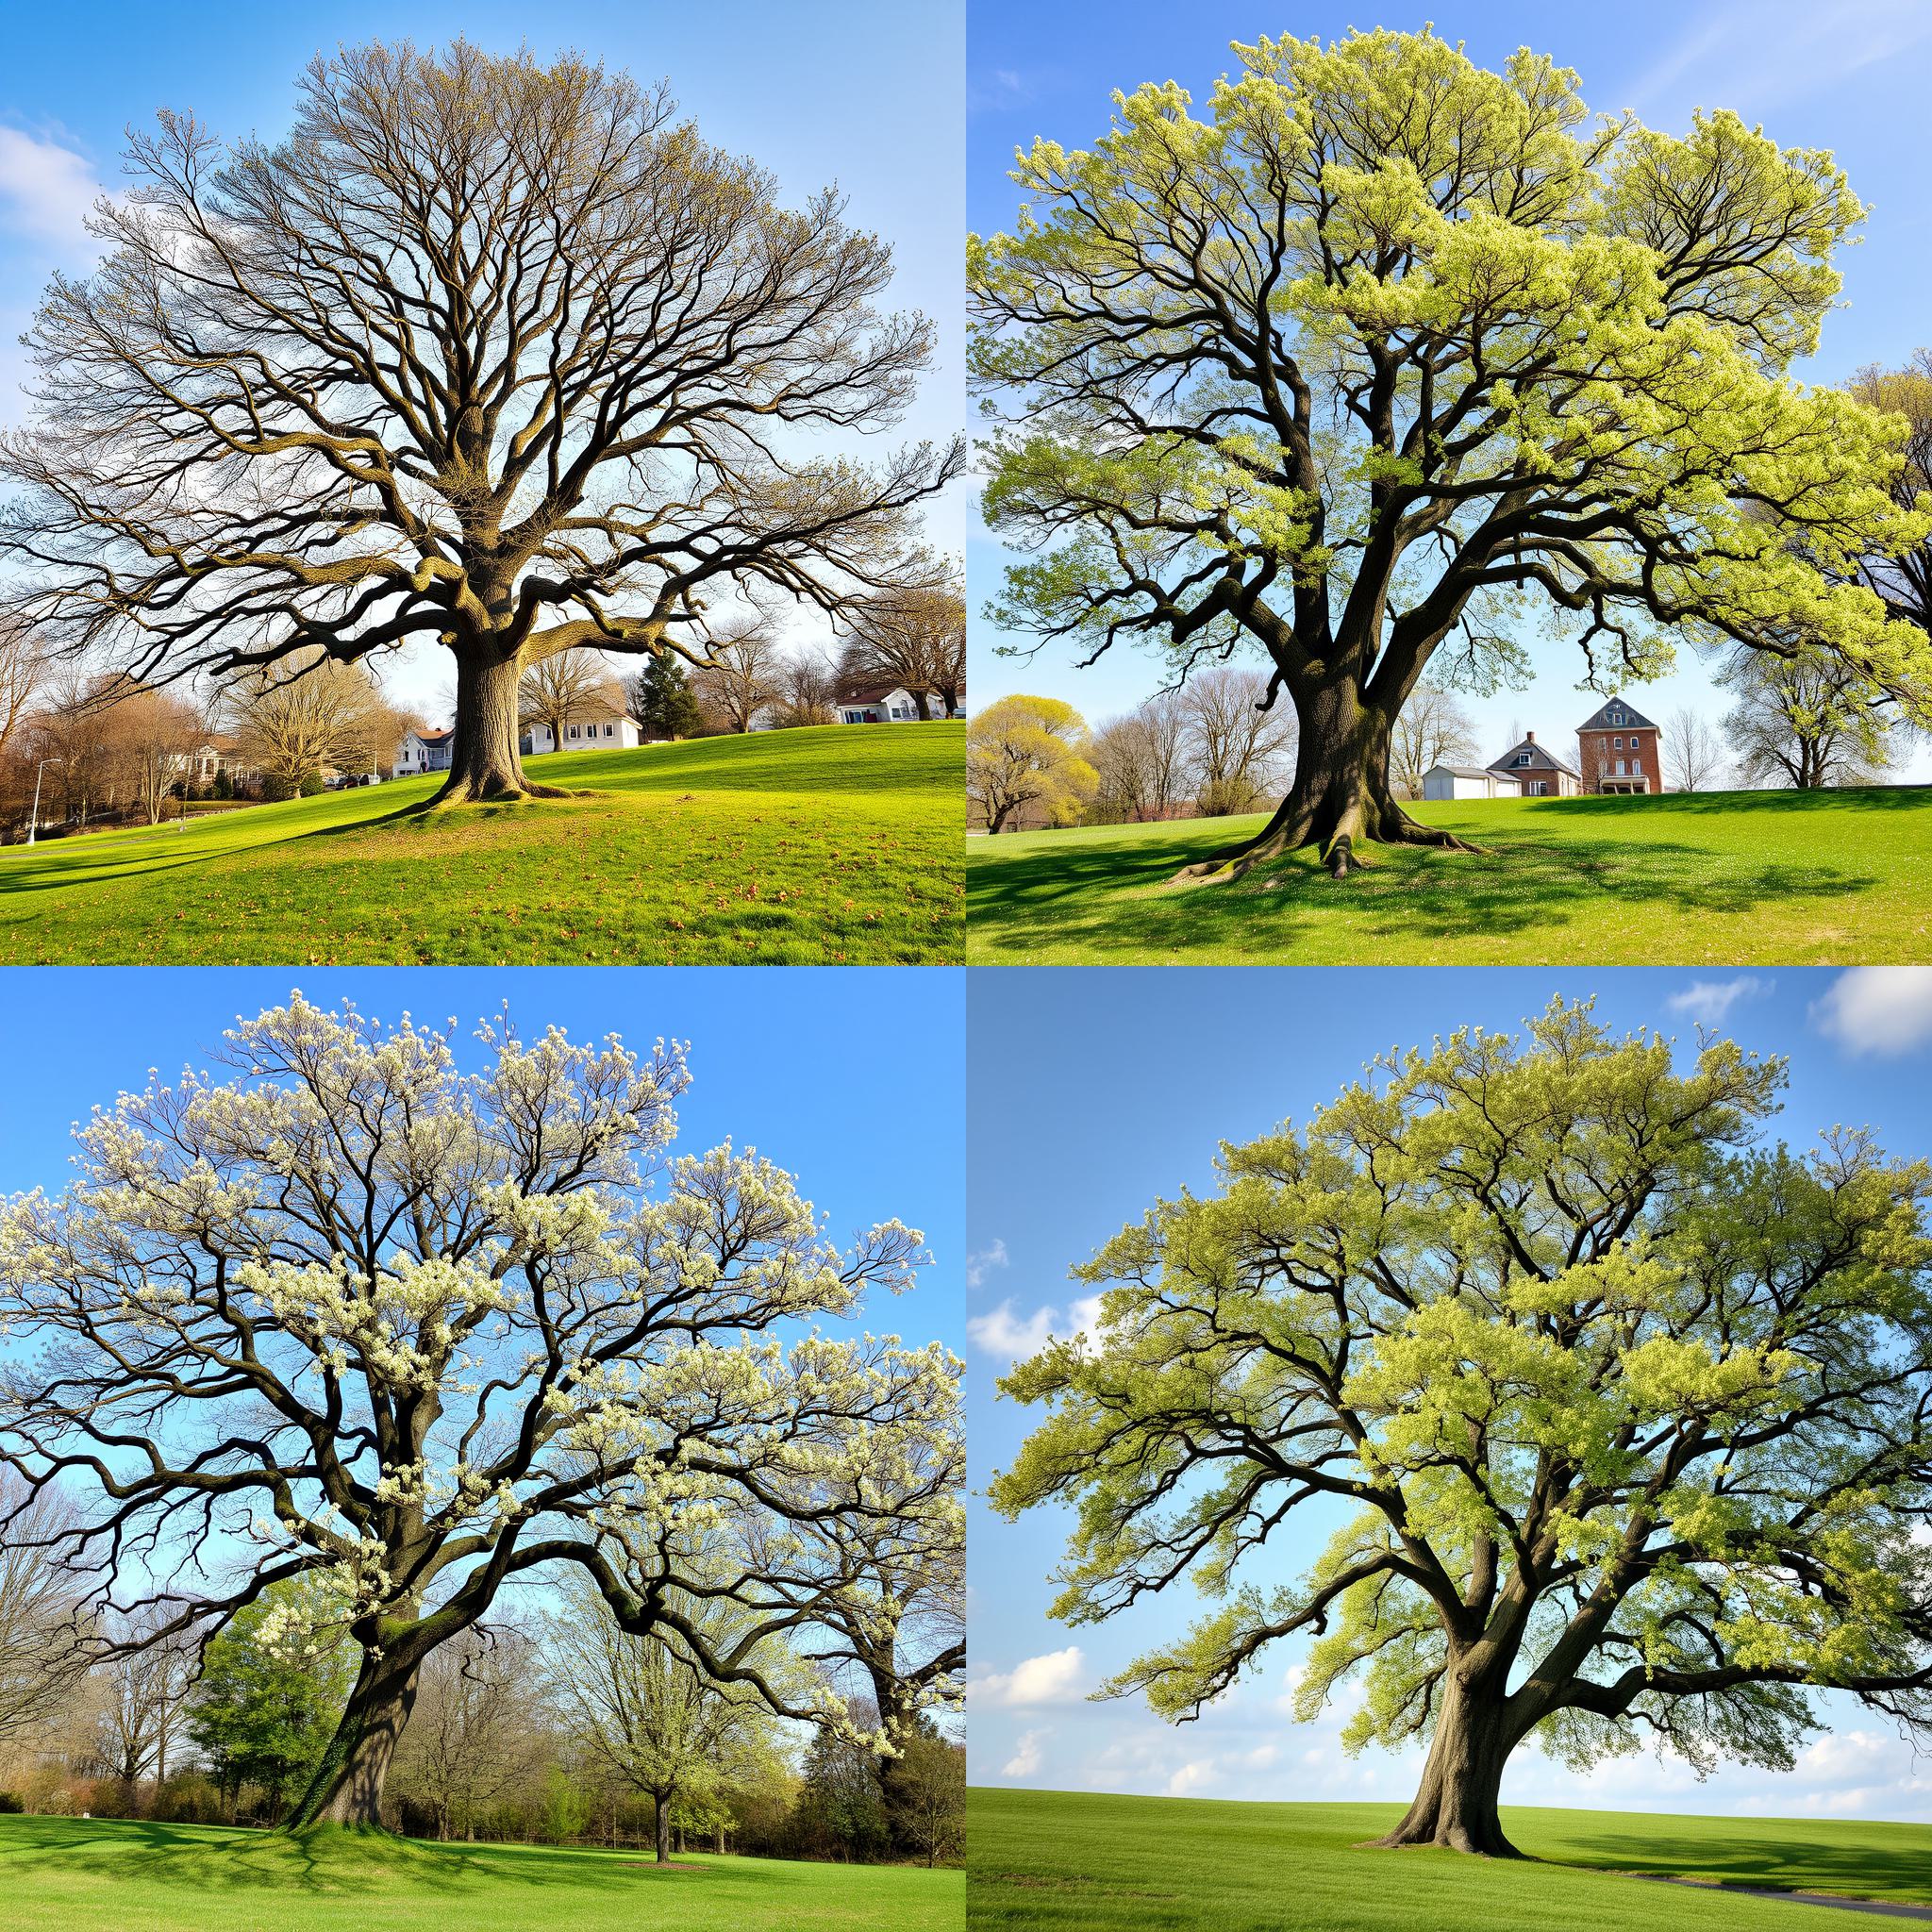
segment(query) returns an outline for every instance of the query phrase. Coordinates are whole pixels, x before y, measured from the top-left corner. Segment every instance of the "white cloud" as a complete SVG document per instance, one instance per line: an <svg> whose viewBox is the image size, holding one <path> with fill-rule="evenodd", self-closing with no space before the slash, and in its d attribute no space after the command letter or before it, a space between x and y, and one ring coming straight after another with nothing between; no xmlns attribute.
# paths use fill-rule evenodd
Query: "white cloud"
<svg viewBox="0 0 1932 1932"><path fill-rule="evenodd" d="M1091 1332L1099 1323L1100 1296L1080 1298L1070 1305L1063 1321L1059 1308L1047 1305L1022 1318L1014 1312L1012 1297L1004 1300L989 1313L967 1319L968 1337L989 1355L1013 1361L1037 1353L1054 1334L1068 1338L1084 1331Z"/></svg>
<svg viewBox="0 0 1932 1932"><path fill-rule="evenodd" d="M1020 1708L1075 1701L1083 1695L1084 1653L1077 1645L1024 1659L1009 1672L987 1674L969 1680L969 1699L983 1707Z"/></svg>
<svg viewBox="0 0 1932 1932"><path fill-rule="evenodd" d="M82 225L101 189L90 161L54 140L38 138L19 128L0 125L0 224L37 238L80 248L91 245Z"/></svg>
<svg viewBox="0 0 1932 1932"><path fill-rule="evenodd" d="M1770 992L1773 984L1747 974L1724 981L1698 980L1669 997L1666 1004L1673 1012L1690 1015L1698 1024L1715 1026L1723 1023L1734 1006L1742 1001L1762 996Z"/></svg>
<svg viewBox="0 0 1932 1932"><path fill-rule="evenodd" d="M1842 973L1811 1008L1811 1018L1823 1032L1834 1038L1855 1055L1903 1055L1932 1042L1932 968L1909 966L1858 967Z"/></svg>
<svg viewBox="0 0 1932 1932"><path fill-rule="evenodd" d="M1167 1795L1175 1796L1193 1795L1217 1778L1218 1769L1214 1758L1188 1761L1173 1774L1167 1787Z"/></svg>
<svg viewBox="0 0 1932 1932"><path fill-rule="evenodd" d="M994 1268L1006 1268L1008 1264L1008 1255L1003 1239L996 1238L988 1248L967 1254L965 1264L966 1286L970 1289L976 1289L982 1286L988 1273Z"/></svg>
<svg viewBox="0 0 1932 1932"><path fill-rule="evenodd" d="M1017 1777L1028 1777L1038 1773L1042 1761L1041 1744L1050 1732L1044 1730L1033 1729L1022 1733L1016 1743L1014 1756L1002 1766L1003 1774Z"/></svg>

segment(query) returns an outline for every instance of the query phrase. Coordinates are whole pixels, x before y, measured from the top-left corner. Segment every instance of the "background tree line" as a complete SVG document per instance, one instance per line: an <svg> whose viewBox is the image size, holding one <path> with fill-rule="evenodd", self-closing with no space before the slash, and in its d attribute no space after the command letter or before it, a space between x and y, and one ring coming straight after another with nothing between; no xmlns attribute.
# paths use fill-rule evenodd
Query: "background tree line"
<svg viewBox="0 0 1932 1932"><path fill-rule="evenodd" d="M708 1681L664 1641L620 1632L594 1591L570 1586L431 1655L384 1799L384 1824L409 1836L442 1840L652 1846L821 1859L953 1861L963 1846L964 1747L921 1716L896 1757L887 1760L863 1741L777 1719L755 1699ZM334 1730L356 1674L349 1645L339 1641L295 1657L275 1640L279 1592L268 1591L210 1641L197 1670L192 1642L122 1620L116 1653L89 1668L74 1644L87 1616L58 1563L17 1544L0 1553L0 1810L271 1826L310 1777ZM859 1694L848 1700L855 1731L877 1730L877 1707ZM820 1667L794 1656L781 1667L806 1673ZM59 1510L50 1494L32 1507L45 1516Z"/></svg>

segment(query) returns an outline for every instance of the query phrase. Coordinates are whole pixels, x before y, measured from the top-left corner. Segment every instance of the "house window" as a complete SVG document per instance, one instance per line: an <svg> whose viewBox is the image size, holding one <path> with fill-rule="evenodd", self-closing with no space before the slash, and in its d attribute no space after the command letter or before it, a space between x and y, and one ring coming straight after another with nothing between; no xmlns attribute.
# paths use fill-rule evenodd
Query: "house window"
<svg viewBox="0 0 1932 1932"><path fill-rule="evenodd" d="M1641 775L1643 769L1641 759L1633 758L1630 762L1632 775Z"/></svg>
<svg viewBox="0 0 1932 1932"><path fill-rule="evenodd" d="M1518 767L1527 767L1530 762L1530 756L1526 753L1516 756L1513 763Z"/></svg>
<svg viewBox="0 0 1932 1932"><path fill-rule="evenodd" d="M1620 751L1624 748L1623 737L1619 736L1614 739L1614 748Z"/></svg>
<svg viewBox="0 0 1932 1932"><path fill-rule="evenodd" d="M614 728L613 724L607 723L604 728L604 736L609 737L614 735Z"/></svg>

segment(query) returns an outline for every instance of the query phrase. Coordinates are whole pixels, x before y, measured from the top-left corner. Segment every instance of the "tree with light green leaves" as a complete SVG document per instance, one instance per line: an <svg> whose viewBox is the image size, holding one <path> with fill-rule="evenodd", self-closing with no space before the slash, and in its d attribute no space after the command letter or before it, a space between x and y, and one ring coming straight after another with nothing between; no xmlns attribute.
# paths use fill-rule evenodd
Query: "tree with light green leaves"
<svg viewBox="0 0 1932 1932"><path fill-rule="evenodd" d="M1907 424L1847 393L1792 381L1840 287L1832 258L1865 212L1827 152L1781 148L1728 112L1700 113L1681 138L1586 113L1575 75L1525 49L1489 73L1435 35L1376 32L1235 45L1240 73L1217 83L1205 117L1172 82L1119 96L1113 127L1086 151L1040 141L1017 159L1025 200L1016 230L970 242L971 374L993 414L984 513L994 531L1022 551L990 613L1007 631L1070 647L1084 666L1122 642L1154 644L1170 677L1240 655L1258 655L1299 724L1295 778L1264 829L1215 852L1182 876L1230 876L1283 851L1313 844L1340 875L1371 841L1456 846L1400 809L1389 782L1390 732L1406 701L1430 671L1480 690L1526 675L1537 631L1573 633L1590 680L1609 691L1663 675L1679 638L1845 663L1870 691L1924 709L1932 653L1924 631L1874 589L1870 559L1907 552L1932 528L1921 502L1896 500Z"/></svg>
<svg viewBox="0 0 1932 1932"><path fill-rule="evenodd" d="M1391 1055L1305 1124L1221 1150L1217 1190L1161 1201L1074 1274L1104 1291L1094 1333L1048 1344L1002 1381L1005 1394L1050 1411L991 1491L1003 1512L1058 1503L1077 1512L1054 1613L1078 1625L1108 1620L1190 1577L1214 1605L1188 1633L1134 1661L1102 1694L1141 1693L1167 1719L1190 1721L1286 1641L1308 1641L1294 1712L1311 1720L1347 1681L1361 1692L1344 1741L1427 1749L1415 1802L1383 1842L1509 1856L1497 1803L1506 1763L1525 1741L1575 1767L1658 1741L1702 1771L1724 1759L1788 1769L1830 1688L1932 1738L1932 1166L1888 1158L1866 1133L1834 1129L1805 1154L1766 1139L1785 1069L1707 1038L1687 1069L1657 1036L1613 1037L1584 1006L1557 1002L1520 1039L1466 1028L1426 1049ZM1298 1582L1255 1579L1284 1523L1328 1505L1346 1516Z"/></svg>

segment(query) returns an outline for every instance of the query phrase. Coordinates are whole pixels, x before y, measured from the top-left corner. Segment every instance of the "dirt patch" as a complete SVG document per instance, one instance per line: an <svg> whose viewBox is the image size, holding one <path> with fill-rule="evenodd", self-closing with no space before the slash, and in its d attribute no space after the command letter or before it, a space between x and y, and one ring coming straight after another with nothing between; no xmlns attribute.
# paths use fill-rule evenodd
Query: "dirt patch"
<svg viewBox="0 0 1932 1932"><path fill-rule="evenodd" d="M621 1861L629 1867L653 1872L670 1872L703 1873L709 1870L708 1866L689 1861L672 1860L661 1864L656 1860L645 1860L633 1859Z"/></svg>

